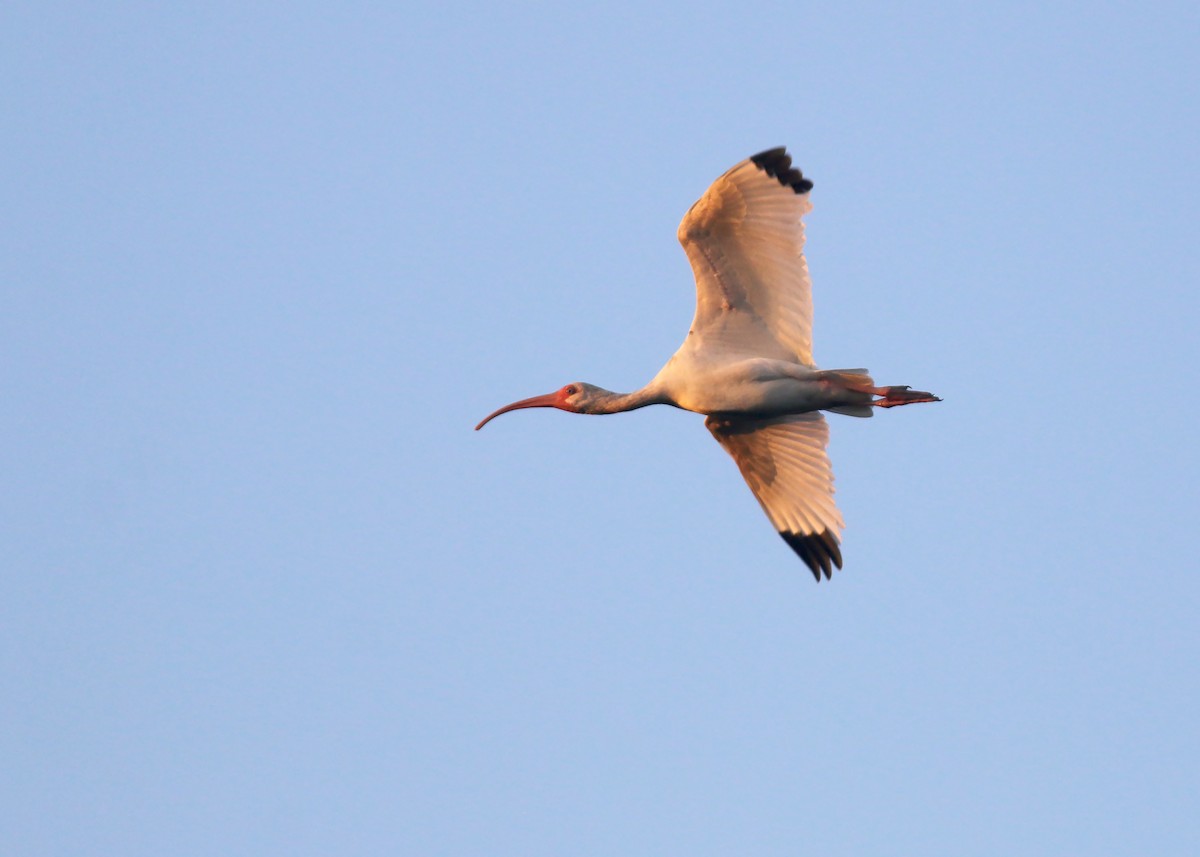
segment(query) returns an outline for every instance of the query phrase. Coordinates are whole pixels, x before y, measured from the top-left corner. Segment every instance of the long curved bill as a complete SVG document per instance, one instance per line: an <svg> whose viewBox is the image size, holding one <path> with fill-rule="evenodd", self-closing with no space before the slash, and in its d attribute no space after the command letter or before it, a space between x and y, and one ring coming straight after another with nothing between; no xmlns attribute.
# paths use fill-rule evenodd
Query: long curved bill
<svg viewBox="0 0 1200 857"><path fill-rule="evenodd" d="M509 404L495 411L482 420L475 428L476 432L494 418L502 414L518 409L544 407L556 407L556 399L557 393L551 393L543 395L532 397Z"/></svg>

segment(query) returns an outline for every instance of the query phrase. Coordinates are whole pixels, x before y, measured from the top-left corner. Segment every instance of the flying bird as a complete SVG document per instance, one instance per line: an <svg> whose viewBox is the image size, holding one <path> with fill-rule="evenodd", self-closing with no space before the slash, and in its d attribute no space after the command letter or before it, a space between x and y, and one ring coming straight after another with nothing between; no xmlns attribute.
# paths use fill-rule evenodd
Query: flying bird
<svg viewBox="0 0 1200 857"><path fill-rule="evenodd" d="M803 216L811 209L809 194L813 185L792 162L783 146L744 159L716 180L684 216L677 234L693 268L696 284L697 310L683 344L649 383L633 393L617 393L583 382L571 383L554 392L505 405L482 420L476 430L499 415L516 409L547 407L583 414L611 414L660 403L707 415L705 426L734 460L773 526L819 580L841 566L840 531L846 527L834 501L832 468L826 452L829 431L822 410L854 417L871 417L875 409L941 400L936 396L904 386L876 386L867 369L820 370L813 361L811 284L804 255Z"/></svg>

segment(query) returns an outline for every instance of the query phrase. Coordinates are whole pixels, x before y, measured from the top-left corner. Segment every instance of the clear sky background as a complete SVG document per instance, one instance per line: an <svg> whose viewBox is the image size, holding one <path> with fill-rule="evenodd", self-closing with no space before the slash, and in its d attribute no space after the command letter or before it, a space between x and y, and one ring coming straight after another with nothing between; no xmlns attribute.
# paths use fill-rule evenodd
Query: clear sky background
<svg viewBox="0 0 1200 857"><path fill-rule="evenodd" d="M1183 3L421 3L6 3L0 21L0 853L30 855L1190 855L1200 852L1198 465L1200 6ZM660 407L603 419L532 410L471 430L494 407L580 379L627 391L648 381L682 340L693 309L693 280L674 231L685 210L724 169L756 151L785 143L815 184L807 250L815 286L817 360L941 394L943 403L830 421L847 568L820 586L776 534L699 416Z"/></svg>

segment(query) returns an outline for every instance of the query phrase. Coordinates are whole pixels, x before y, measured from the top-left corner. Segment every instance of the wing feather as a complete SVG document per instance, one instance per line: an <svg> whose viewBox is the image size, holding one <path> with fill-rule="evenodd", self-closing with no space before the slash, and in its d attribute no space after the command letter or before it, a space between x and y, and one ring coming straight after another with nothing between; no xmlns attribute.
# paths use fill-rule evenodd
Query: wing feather
<svg viewBox="0 0 1200 857"><path fill-rule="evenodd" d="M832 468L827 455L828 425L819 411L800 414L761 418L708 416L706 426L721 445L735 460L743 476L774 527L811 570L818 580L831 577L833 567L842 568L838 534L845 524L835 504Z"/></svg>
<svg viewBox="0 0 1200 857"><path fill-rule="evenodd" d="M685 215L677 233L692 266L697 285L697 310L689 333L696 347L722 348L731 352L796 361L813 366L811 285L803 250L805 237L801 217L811 209L808 195L813 184L791 165L790 157L782 147L763 152L737 164L714 182Z"/></svg>

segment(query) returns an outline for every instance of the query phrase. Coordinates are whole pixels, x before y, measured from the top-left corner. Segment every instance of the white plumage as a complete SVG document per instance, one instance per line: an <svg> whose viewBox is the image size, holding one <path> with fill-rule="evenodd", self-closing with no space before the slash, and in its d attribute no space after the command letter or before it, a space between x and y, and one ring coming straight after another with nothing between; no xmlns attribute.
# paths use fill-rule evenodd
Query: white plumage
<svg viewBox="0 0 1200 857"><path fill-rule="evenodd" d="M832 469L826 453L828 426L820 410L869 417L873 408L940 400L931 394L897 386L877 388L865 369L819 370L813 361L811 286L804 254L803 215L810 211L809 192L812 187L781 146L742 161L716 180L685 215L677 232L696 277L697 310L684 342L663 368L643 389L624 395L578 381L556 392L508 404L482 420L477 429L499 414L520 408L551 407L578 413L615 413L654 404L667 404L708 415L706 426L734 460L773 525L819 580L843 564L839 546L843 520L835 504Z"/></svg>

